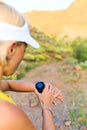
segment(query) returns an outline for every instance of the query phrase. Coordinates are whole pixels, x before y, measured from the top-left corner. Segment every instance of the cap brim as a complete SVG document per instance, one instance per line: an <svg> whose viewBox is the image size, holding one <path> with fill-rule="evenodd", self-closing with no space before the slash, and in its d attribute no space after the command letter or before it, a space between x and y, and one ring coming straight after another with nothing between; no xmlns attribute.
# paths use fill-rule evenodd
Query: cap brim
<svg viewBox="0 0 87 130"><path fill-rule="evenodd" d="M39 43L35 40L29 35L26 41L27 44L32 46L34 48L39 48L40 47Z"/></svg>

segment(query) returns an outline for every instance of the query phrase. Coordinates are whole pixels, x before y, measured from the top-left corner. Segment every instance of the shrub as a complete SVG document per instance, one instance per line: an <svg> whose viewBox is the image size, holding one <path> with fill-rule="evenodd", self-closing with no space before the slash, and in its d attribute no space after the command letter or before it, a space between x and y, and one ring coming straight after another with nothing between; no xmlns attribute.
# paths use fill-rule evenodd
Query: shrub
<svg viewBox="0 0 87 130"><path fill-rule="evenodd" d="M81 63L78 65L80 65L82 69L87 70L87 61L83 62L79 62Z"/></svg>
<svg viewBox="0 0 87 130"><path fill-rule="evenodd" d="M65 64L76 65L78 62L78 60L72 57L68 57L64 59L63 62Z"/></svg>
<svg viewBox="0 0 87 130"><path fill-rule="evenodd" d="M24 60L29 61L35 61L35 56L32 54L25 53L24 58Z"/></svg>
<svg viewBox="0 0 87 130"><path fill-rule="evenodd" d="M62 60L62 56L60 55L55 55L55 59L58 60Z"/></svg>
<svg viewBox="0 0 87 130"><path fill-rule="evenodd" d="M10 76L3 76L3 80L12 80L10 79L14 80L17 80L17 76L18 75L14 74Z"/></svg>
<svg viewBox="0 0 87 130"><path fill-rule="evenodd" d="M46 59L45 55L41 54L37 54L39 55L36 55L36 61L45 61Z"/></svg>
<svg viewBox="0 0 87 130"><path fill-rule="evenodd" d="M77 59L78 59L79 62L86 61L87 59L87 46L80 44L76 46L73 51L73 56Z"/></svg>
<svg viewBox="0 0 87 130"><path fill-rule="evenodd" d="M76 39L72 42L73 54L73 56L79 61L77 62L82 62L86 60L87 60L87 39L78 38Z"/></svg>

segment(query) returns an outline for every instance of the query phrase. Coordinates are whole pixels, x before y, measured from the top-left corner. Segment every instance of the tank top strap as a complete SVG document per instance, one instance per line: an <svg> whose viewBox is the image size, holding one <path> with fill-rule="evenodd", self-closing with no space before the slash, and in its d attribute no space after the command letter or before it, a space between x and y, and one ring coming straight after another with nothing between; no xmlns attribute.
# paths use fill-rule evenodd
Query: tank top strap
<svg viewBox="0 0 87 130"><path fill-rule="evenodd" d="M9 102L12 104L16 105L16 104L9 94L3 93L5 92L0 91L0 98Z"/></svg>

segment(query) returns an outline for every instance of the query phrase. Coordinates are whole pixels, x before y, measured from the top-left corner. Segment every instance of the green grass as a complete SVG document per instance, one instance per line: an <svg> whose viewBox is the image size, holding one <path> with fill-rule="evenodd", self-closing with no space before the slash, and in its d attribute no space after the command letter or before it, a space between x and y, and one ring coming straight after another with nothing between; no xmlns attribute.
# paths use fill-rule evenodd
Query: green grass
<svg viewBox="0 0 87 130"><path fill-rule="evenodd" d="M70 117L73 123L71 124L74 126L79 126L77 127L86 126L87 128L87 115L85 114L84 107L81 107L76 110L71 110L70 113ZM79 119L81 120L78 120Z"/></svg>
<svg viewBox="0 0 87 130"><path fill-rule="evenodd" d="M76 126L80 128L82 126L86 126L87 128L87 115L86 111L87 105L86 93L87 91L86 91L79 89L78 90L74 90L67 93L71 98L72 100L70 109L69 109L71 121L72 121L72 126Z"/></svg>

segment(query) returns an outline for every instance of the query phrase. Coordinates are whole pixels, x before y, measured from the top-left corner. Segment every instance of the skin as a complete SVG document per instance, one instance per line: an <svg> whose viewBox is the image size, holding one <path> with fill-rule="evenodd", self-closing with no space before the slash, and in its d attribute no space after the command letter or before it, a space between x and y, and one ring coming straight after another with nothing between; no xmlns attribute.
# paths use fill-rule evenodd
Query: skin
<svg viewBox="0 0 87 130"><path fill-rule="evenodd" d="M3 130L36 130L36 129L30 120L29 118L28 120L28 118L25 114L24 112L14 105L10 104L10 103L3 100L0 100L0 107L1 105L0 110L0 116L1 114L0 119L0 129ZM7 116L4 116L5 115Z"/></svg>
<svg viewBox="0 0 87 130"><path fill-rule="evenodd" d="M6 56L7 60L7 64L4 66L3 71L3 75L5 75L5 76L13 74L14 70L15 71L22 60L24 55L25 50L27 46L27 45L22 43L21 45L18 45L17 42L14 42L8 46L7 51L7 58Z"/></svg>
<svg viewBox="0 0 87 130"><path fill-rule="evenodd" d="M61 91L54 87L50 84L45 84L45 88L42 94L39 94L35 88L35 84L30 83L22 81L13 81L7 80L9 81L2 81L0 85L0 89L3 91L9 90L16 91L34 92L37 96L39 101L40 101L42 112L43 110L43 120L42 125L43 123L42 130L48 130L48 129L52 130L56 130L55 127L52 114L51 113L48 109L51 109L50 106L53 102L54 104L54 98L58 98L59 100L63 101L63 96L61 92ZM1 99L0 100L0 129L3 130L22 130L36 130L36 129L30 120L22 110L16 106L8 102ZM16 69L20 63L23 58L26 47L27 47L25 43L21 43L21 45L18 45L17 42L13 41L11 42L10 42L7 48L7 58L6 56L7 64L4 66L0 66L0 78L3 75L8 75L13 74Z"/></svg>

